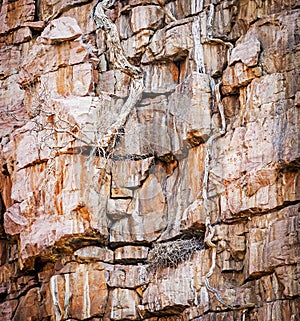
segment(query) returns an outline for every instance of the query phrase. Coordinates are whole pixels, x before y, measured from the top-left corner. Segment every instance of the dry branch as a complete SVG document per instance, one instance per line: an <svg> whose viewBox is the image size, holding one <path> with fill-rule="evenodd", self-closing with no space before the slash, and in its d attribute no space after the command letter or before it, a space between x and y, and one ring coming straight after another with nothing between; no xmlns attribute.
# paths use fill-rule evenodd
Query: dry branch
<svg viewBox="0 0 300 321"><path fill-rule="evenodd" d="M180 263L191 258L191 257L196 251L204 248L204 246L200 239L193 237L195 238L185 240L183 239L162 243L155 244L153 248L150 251L148 256L149 270L155 270L159 268L168 267L177 267L179 263Z"/></svg>
<svg viewBox="0 0 300 321"><path fill-rule="evenodd" d="M164 4L162 0L157 0L157 1L159 5L166 15L171 21L177 21L176 19L169 10L168 11Z"/></svg>
<svg viewBox="0 0 300 321"><path fill-rule="evenodd" d="M208 183L210 168L210 152L214 141L226 133L226 124L223 105L222 106L219 84L215 85L214 79L211 79L211 84L212 92L215 93L215 99L218 110L221 117L221 128L211 136L208 140L206 144L206 148L205 169L204 173L202 194L204 207L205 211L209 213L208 200ZM216 262L217 249L216 244L211 241L214 236L215 230L210 221L210 216L208 215L206 221L206 234L204 240L205 244L211 249L211 265L208 273L204 277L204 282L207 290L211 292L220 303L226 307L232 310L245 310L248 308L253 307L253 304L248 304L241 306L234 306L225 302L216 289L210 285L209 280L213 273L215 268ZM209 15L207 21L207 34L208 42L214 42L219 43L229 48L228 53L228 61L229 59L230 51L233 46L231 43L218 39L212 37L213 23L214 13L214 5L211 1L210 6Z"/></svg>
<svg viewBox="0 0 300 321"><path fill-rule="evenodd" d="M116 137L123 128L129 116L136 104L140 101L144 87L143 84L143 75L141 69L129 63L123 52L119 36L116 25L106 16L105 11L109 6L113 5L115 1L104 0L106 1L99 1L94 8L93 13L93 17L97 27L103 29L107 37L108 48L115 68L127 74L132 78L129 95L119 114L118 119L104 135L99 143L99 148L104 148L110 150L114 148L116 140Z"/></svg>

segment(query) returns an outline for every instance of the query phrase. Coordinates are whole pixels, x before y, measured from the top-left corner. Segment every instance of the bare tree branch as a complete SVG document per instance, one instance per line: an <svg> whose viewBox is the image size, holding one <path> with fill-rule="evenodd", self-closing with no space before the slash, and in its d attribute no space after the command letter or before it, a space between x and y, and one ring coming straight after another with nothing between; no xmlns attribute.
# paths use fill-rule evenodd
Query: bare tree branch
<svg viewBox="0 0 300 321"><path fill-rule="evenodd" d="M99 143L102 148L111 149L114 147L116 141L115 137L121 130L124 126L129 116L136 104L140 101L144 87L143 84L143 75L141 69L131 64L124 55L116 25L106 16L105 12L108 8L108 6L113 5L115 1L106 0L104 1L99 1L94 8L93 13L93 17L95 22L98 27L104 30L107 36L107 40L108 48L112 58L115 68L129 75L132 79L129 96L128 97L120 112L118 119L104 135Z"/></svg>
<svg viewBox="0 0 300 321"><path fill-rule="evenodd" d="M161 8L165 13L168 18L172 21L177 21L177 20L172 14L165 6L162 0L157 0L158 3Z"/></svg>

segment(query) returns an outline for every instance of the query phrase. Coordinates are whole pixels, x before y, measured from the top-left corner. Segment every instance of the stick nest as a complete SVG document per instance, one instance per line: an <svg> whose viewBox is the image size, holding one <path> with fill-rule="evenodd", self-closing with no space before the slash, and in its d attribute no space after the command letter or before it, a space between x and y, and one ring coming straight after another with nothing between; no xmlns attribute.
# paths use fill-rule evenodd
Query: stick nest
<svg viewBox="0 0 300 321"><path fill-rule="evenodd" d="M166 267L177 267L179 263L190 259L193 254L198 250L204 249L203 241L198 238L194 237L190 239L180 239L173 241L162 243L155 244L153 248L149 252L148 256L149 270L155 270L159 268Z"/></svg>

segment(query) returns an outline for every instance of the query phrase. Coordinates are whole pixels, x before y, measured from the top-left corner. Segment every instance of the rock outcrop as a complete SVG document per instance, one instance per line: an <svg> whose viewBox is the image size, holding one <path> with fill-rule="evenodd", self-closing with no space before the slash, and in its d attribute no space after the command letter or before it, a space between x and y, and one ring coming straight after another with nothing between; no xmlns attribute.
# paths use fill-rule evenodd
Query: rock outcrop
<svg viewBox="0 0 300 321"><path fill-rule="evenodd" d="M253 320L292 321L300 320L300 245L299 118L300 96L299 78L300 10L296 1L276 0L263 1L143 0L4 1L0 2L0 254L0 321L122 320L174 321ZM153 255L163 255L160 266L152 266ZM181 245L192 245L180 257Z"/></svg>

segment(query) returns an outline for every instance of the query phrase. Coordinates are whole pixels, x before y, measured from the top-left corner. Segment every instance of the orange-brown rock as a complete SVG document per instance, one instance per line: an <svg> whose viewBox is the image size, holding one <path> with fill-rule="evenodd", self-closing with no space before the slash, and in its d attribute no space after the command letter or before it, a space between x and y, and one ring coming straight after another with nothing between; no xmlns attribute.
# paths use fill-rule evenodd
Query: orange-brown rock
<svg viewBox="0 0 300 321"><path fill-rule="evenodd" d="M244 1L160 0L69 0L2 0L0 7L0 321L106 321L110 320L189 321L244 320L297 321L300 317L299 164L299 109L300 103L299 70L299 3L290 0Z"/></svg>
<svg viewBox="0 0 300 321"><path fill-rule="evenodd" d="M77 264L68 271L62 271L51 277L48 290L50 292L52 301L52 315L56 317L56 319L83 319L95 316L104 315L108 297L108 292L106 284L104 266L100 263L88 264ZM68 265L66 265L64 270L68 270Z"/></svg>
<svg viewBox="0 0 300 321"><path fill-rule="evenodd" d="M147 259L148 253L149 248L142 246L124 246L126 247L122 247L115 250L115 261L136 261L143 260Z"/></svg>
<svg viewBox="0 0 300 321"><path fill-rule="evenodd" d="M25 24L26 22L30 22L34 20L35 10L35 5L34 1L30 0L12 1L5 0L1 3L0 18L0 34L6 33Z"/></svg>
<svg viewBox="0 0 300 321"><path fill-rule="evenodd" d="M162 20L164 15L162 10L157 6L150 5L148 6L138 6L133 8L131 14L131 28L134 34L135 33L144 29L150 29L154 28L155 29L162 25Z"/></svg>

